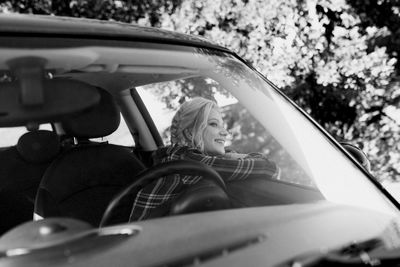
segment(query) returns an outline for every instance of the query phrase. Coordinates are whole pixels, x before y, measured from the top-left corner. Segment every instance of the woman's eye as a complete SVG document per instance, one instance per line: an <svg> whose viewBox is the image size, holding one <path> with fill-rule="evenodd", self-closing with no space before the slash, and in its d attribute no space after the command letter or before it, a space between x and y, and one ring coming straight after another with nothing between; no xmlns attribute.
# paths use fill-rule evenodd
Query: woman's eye
<svg viewBox="0 0 400 267"><path fill-rule="evenodd" d="M218 124L215 122L210 122L209 125L213 127L218 127Z"/></svg>

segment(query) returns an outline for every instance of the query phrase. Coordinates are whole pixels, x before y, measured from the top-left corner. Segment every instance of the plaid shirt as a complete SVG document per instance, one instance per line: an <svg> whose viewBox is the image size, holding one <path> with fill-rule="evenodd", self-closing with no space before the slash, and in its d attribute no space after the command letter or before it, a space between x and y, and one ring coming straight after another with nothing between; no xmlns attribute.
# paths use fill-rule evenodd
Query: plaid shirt
<svg viewBox="0 0 400 267"><path fill-rule="evenodd" d="M243 159L237 159L227 158L223 156L209 156L202 153L198 150L184 146L174 145L162 148L156 151L153 156L155 165L161 163L181 159L198 161L208 165L218 172L225 182L250 178L261 178L265 177L274 178L278 177L280 171L276 164L271 162L259 153L253 153L249 154ZM159 179L148 185L139 191L135 199L130 216L129 221L136 221L157 217L165 214L165 208L163 209L164 204L168 204L189 186L199 181L202 176L184 176L174 174Z"/></svg>

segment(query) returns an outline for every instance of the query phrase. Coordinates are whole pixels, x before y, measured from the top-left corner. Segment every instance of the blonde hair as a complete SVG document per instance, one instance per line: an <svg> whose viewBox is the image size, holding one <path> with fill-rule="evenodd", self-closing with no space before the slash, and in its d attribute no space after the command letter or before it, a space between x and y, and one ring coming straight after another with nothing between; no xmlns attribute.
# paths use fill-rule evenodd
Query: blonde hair
<svg viewBox="0 0 400 267"><path fill-rule="evenodd" d="M174 144L184 145L199 149L200 151L204 152L204 148L203 133L207 125L207 121L210 113L212 109L218 108L217 103L211 100L200 97L196 97L190 101L183 103L172 119L172 122L170 130L171 132L171 143Z"/></svg>

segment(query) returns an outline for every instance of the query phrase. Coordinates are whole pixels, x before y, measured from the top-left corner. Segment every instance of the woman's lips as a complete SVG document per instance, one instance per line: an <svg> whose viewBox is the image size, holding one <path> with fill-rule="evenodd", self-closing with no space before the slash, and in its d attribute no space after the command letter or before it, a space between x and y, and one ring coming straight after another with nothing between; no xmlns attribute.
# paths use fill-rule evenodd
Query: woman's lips
<svg viewBox="0 0 400 267"><path fill-rule="evenodd" d="M225 142L225 140L223 139L215 139L215 143L216 142L223 145Z"/></svg>

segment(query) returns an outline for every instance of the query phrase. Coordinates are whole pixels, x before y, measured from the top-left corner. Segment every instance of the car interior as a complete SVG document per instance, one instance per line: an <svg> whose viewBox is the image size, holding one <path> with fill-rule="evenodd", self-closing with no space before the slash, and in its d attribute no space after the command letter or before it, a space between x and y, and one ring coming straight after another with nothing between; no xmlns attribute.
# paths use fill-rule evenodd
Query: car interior
<svg viewBox="0 0 400 267"><path fill-rule="evenodd" d="M28 57L13 63L14 75L18 77L17 81L4 78L1 84L0 97L0 127L8 128L23 126L26 130L15 144L0 148L0 156L2 163L0 170L0 197L6 197L7 201L0 202L3 211L12 214L0 229L1 234L19 224L30 220L54 217L68 217L82 220L96 227L100 225L105 212L117 195L141 178L151 180L157 179L157 175L163 175L176 172L185 167L183 163L159 168L169 172L158 172L152 161L152 152L164 145L164 138L155 122L157 118L149 113L150 104L145 102L138 89L159 88L171 81L184 81L193 77L201 77L195 70L187 68L150 66L125 66L126 70L112 72L107 69L108 65L100 66L92 65L83 70L66 72L55 70L57 77L46 77L41 69L39 60ZM324 199L321 193L311 185L300 182L295 183L282 180L233 181L222 190L214 185L200 183L177 200L171 212L166 215L171 215L217 209L255 206L302 203ZM122 200L118 200L118 208L114 208L111 223L126 222L137 189L125 192ZM126 123L131 141L131 145L115 144L102 138L114 133L121 123L121 119ZM135 59L145 60L149 53L155 51L141 51ZM211 199L212 205L207 207L197 204ZM41 129L41 124L51 124L51 129ZM159 54L170 60L170 55L164 51ZM116 55L124 58L124 52L121 48ZM209 78L203 77L203 85L211 82ZM77 49L77 55L83 55L85 50ZM296 174L287 175L294 177L303 177ZM145 186L146 182L138 185Z"/></svg>
<svg viewBox="0 0 400 267"><path fill-rule="evenodd" d="M151 166L151 151L141 150L140 146L130 147L112 144L106 141L92 141L93 139L109 135L116 130L119 125L122 107L118 105L112 94L101 88L96 88L100 95L99 103L81 112L63 117L61 121L54 124L53 131L32 129L20 137L16 145L2 149L0 157L4 159L0 177L13 177L12 181L6 178L1 186L2 195L7 196L7 202L2 202L4 212L18 206L12 213L14 218L7 221L7 225L2 226L2 233L19 224L31 220L34 213L35 218L64 217L79 219L89 223L94 226L99 226L107 206L115 195L135 181L136 176ZM269 194L261 193L256 190L261 182L265 185L267 181L237 181L229 184L228 192L234 207L242 207L266 205L285 204L312 201L323 198L318 191L311 188L282 182L269 181ZM225 208L226 197L221 196L221 190L198 184L199 189L193 188L187 195L191 195L195 190L216 202L214 209ZM127 222L134 196L128 194L123 202L118 204L118 209L113 210L113 222ZM188 211L179 211L171 212L177 214L198 211L190 207ZM196 198L190 201L199 202ZM175 207L182 206L180 202ZM143 111L145 106L140 106Z"/></svg>

